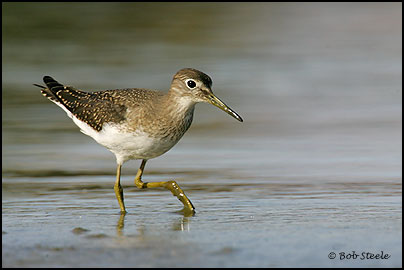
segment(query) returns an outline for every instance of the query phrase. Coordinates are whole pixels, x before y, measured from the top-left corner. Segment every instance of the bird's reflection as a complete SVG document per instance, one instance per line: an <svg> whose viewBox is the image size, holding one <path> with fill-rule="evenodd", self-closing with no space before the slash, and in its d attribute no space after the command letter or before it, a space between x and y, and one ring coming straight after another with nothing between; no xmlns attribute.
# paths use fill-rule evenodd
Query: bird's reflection
<svg viewBox="0 0 404 270"><path fill-rule="evenodd" d="M187 213L183 211L179 211L182 215L182 216L174 221L171 227L173 231L190 231L190 219L194 214ZM127 213L121 213L118 220L116 228L117 236L124 236L125 216L126 218ZM138 231L141 236L145 233L145 226L139 225L138 226Z"/></svg>
<svg viewBox="0 0 404 270"><path fill-rule="evenodd" d="M175 231L190 231L189 218L184 216L180 218L176 220L177 221L173 223L172 228Z"/></svg>
<svg viewBox="0 0 404 270"><path fill-rule="evenodd" d="M117 225L116 230L117 228L117 236L122 236L123 234L124 223L126 214L126 212L124 213L121 212Z"/></svg>

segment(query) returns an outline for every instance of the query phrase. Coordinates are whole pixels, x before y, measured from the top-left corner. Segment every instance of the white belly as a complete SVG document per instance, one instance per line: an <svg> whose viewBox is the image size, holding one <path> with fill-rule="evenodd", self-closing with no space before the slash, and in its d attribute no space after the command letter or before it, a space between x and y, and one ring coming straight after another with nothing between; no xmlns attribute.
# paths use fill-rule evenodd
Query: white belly
<svg viewBox="0 0 404 270"><path fill-rule="evenodd" d="M152 137L142 131L129 132L127 133L120 132L118 128L108 124L107 123L94 139L99 143L107 148L115 154L119 164L131 159L149 159L154 158L163 154L173 147L178 142L173 140Z"/></svg>
<svg viewBox="0 0 404 270"><path fill-rule="evenodd" d="M73 121L81 130L81 132L89 136L108 149L115 154L117 163L122 165L125 162L132 159L151 159L159 156L163 154L173 147L179 140L181 136L177 137L174 139L169 137L161 138L149 136L146 132L139 130L132 132L125 131L125 129L116 124L107 123L103 125L102 130L98 132L84 122L78 119L63 106L56 102L53 102L62 108ZM192 112L189 116L190 120L188 121L192 121Z"/></svg>
<svg viewBox="0 0 404 270"><path fill-rule="evenodd" d="M133 132L125 132L113 124L104 124L104 125L101 131L97 132L91 129L91 131L87 132L82 129L83 133L87 134L96 140L100 144L107 148L116 155L117 163L122 164L127 161L133 159L149 159L154 158L163 154L173 147L178 142L168 139L151 137L146 133L140 130Z"/></svg>

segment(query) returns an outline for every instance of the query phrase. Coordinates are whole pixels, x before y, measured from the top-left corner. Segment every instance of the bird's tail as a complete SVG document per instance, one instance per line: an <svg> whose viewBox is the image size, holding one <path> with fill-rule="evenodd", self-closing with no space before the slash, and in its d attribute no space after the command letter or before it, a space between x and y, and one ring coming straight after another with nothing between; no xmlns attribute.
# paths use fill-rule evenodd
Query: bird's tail
<svg viewBox="0 0 404 270"><path fill-rule="evenodd" d="M41 90L42 95L55 102L59 102L57 96L56 97L56 92L64 88L64 86L63 85L59 83L51 77L49 76L44 76L43 79L44 83L45 81L46 86L44 86L37 84L32 84L42 89Z"/></svg>

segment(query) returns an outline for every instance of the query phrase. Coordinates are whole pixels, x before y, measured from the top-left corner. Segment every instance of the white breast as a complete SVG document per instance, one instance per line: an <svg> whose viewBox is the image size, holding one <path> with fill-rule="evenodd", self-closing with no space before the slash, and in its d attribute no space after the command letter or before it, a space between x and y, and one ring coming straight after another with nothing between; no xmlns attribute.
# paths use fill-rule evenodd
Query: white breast
<svg viewBox="0 0 404 270"><path fill-rule="evenodd" d="M116 158L118 164L122 164L127 161L133 159L149 159L154 158L163 154L173 147L178 141L182 135L177 138L169 137L153 137L142 130L129 131L122 125L111 123L105 123L99 132L95 130L90 126L77 118L61 104L54 102L56 104L61 107L79 128L80 128L81 132L89 136L115 154ZM192 120L192 116L193 108L191 113L184 118L186 123L188 128Z"/></svg>
<svg viewBox="0 0 404 270"><path fill-rule="evenodd" d="M104 124L102 130L93 136L91 135L98 143L106 147L116 155L117 161L118 164L122 164L126 161L133 159L150 159L161 155L173 147L178 142L168 139L151 137L146 133L141 130L137 130L134 132L126 132L121 128L115 124Z"/></svg>

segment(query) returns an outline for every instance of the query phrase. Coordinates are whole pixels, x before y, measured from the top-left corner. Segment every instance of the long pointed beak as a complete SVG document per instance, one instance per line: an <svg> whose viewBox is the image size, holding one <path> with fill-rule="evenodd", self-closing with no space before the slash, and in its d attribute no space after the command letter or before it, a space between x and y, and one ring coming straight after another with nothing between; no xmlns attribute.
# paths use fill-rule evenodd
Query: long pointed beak
<svg viewBox="0 0 404 270"><path fill-rule="evenodd" d="M240 115L239 115L234 111L218 98L213 94L210 94L208 97L208 102L213 105L219 108L230 115L238 120L238 121L243 122L243 120Z"/></svg>

